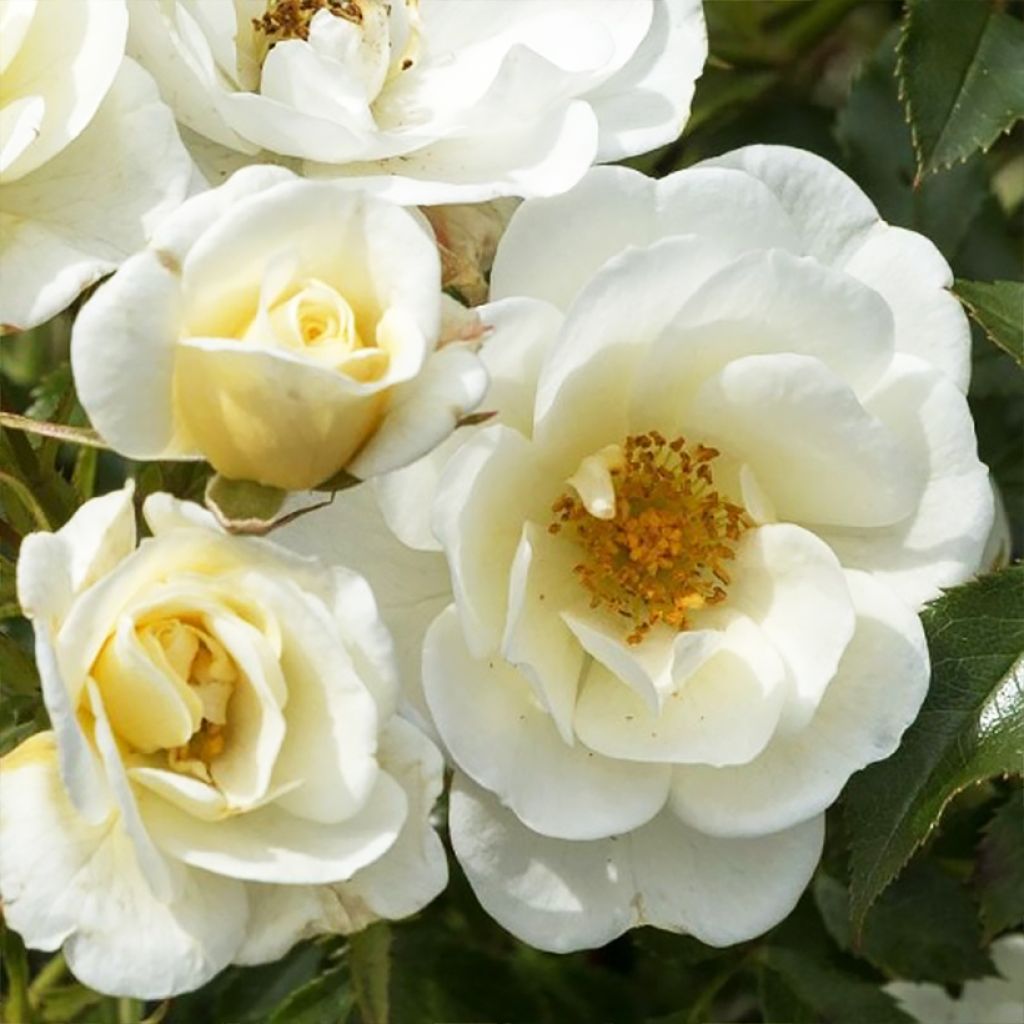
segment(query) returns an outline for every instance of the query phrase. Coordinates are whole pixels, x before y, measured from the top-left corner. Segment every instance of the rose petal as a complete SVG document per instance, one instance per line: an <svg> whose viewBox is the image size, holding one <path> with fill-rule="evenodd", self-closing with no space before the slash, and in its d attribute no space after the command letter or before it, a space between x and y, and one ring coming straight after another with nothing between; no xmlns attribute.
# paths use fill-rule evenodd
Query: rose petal
<svg viewBox="0 0 1024 1024"><path fill-rule="evenodd" d="M926 692L929 674L928 656L919 619L883 586L862 573L846 573L857 617L857 627L813 717L801 730L775 736L761 754L746 764L719 768L694 765L679 766L673 775L672 807L685 822L708 833L726 836L754 836L786 828L821 813L834 802L851 774L868 764L888 757L896 748L902 734L915 717Z"/></svg>
<svg viewBox="0 0 1024 1024"><path fill-rule="evenodd" d="M593 838L628 830L650 819L664 805L668 766L629 764L608 759L576 743L570 746L562 739L551 717L538 705L524 676L496 656L489 660L475 660L465 644L454 607L447 608L429 629L424 644L424 686L434 719L457 765L489 788L526 823L545 834L574 839Z"/></svg>
<svg viewBox="0 0 1024 1024"><path fill-rule="evenodd" d="M557 952L600 947L631 927L646 924L688 934L710 945L723 946L754 938L789 914L811 877L819 857L824 837L823 817L787 831L754 839L726 840L702 835L684 825L667 810L636 832L586 843L547 838L531 831L489 794L458 773L451 788L449 823L455 852L482 906L506 929L537 948Z"/></svg>
<svg viewBox="0 0 1024 1024"><path fill-rule="evenodd" d="M132 843L116 823L86 824L69 804L58 775L52 734L44 733L31 738L1 761L4 793L0 823L0 871L6 921L35 949L56 950L62 943L69 968L81 982L105 993L158 1000L204 984L229 963L244 937L247 913L245 892L240 882L178 867L177 896L171 903L157 900L140 871Z"/></svg>

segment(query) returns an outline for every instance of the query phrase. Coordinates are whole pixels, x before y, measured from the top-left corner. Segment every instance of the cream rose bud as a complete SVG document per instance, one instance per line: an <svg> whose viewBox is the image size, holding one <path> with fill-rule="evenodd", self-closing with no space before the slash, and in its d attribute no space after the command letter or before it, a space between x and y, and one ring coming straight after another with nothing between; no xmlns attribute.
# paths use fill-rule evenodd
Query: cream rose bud
<svg viewBox="0 0 1024 1024"><path fill-rule="evenodd" d="M425 709L457 766L448 812L453 847L485 909L516 935L544 949L566 950L602 944L629 927L647 924L687 933L716 946L750 939L785 917L811 877L821 848L824 814L853 772L892 753L926 693L930 663L917 608L980 568L993 517L992 490L978 455L966 398L970 332L943 259L926 238L886 224L852 181L821 158L789 148L753 146L655 181L623 168L595 168L568 194L522 203L499 243L491 278L492 302L477 311L493 329L480 352L492 380L485 404L500 415L376 485L388 524L414 551L385 536L361 493L286 529L281 541L365 568L406 656L421 656Z"/></svg>
<svg viewBox="0 0 1024 1024"><path fill-rule="evenodd" d="M269 154L304 161L307 173L344 176L351 184L380 191L399 201L419 203L473 202L505 195L549 195L571 187L594 161L620 160L672 141L681 133L708 49L700 0L233 0L207 2L132 0L129 49L152 73L190 136L197 159L215 169L228 155L245 161Z"/></svg>
<svg viewBox="0 0 1024 1024"><path fill-rule="evenodd" d="M282 168L254 167L241 170L221 187L190 199L87 303L74 325L71 356L79 397L95 427L116 450L137 459L205 457L222 475L289 489L311 488L343 469L362 478L401 466L424 454L451 432L460 416L479 401L487 378L471 347L460 343L438 347L442 305L439 255L429 227L418 215L381 200L363 197L329 183L303 181Z"/></svg>
<svg viewBox="0 0 1024 1024"><path fill-rule="evenodd" d="M416 729L395 715L397 684L391 644L366 581L354 573L290 554L270 542L228 536L204 510L161 493L148 497L143 512L152 537L137 544L130 487L86 503L59 532L26 537L17 569L19 601L34 625L42 692L54 731L33 736L0 761L0 884L6 920L30 947L50 951L62 946L70 969L86 984L105 993L157 999L198 987L229 963L251 964L278 958L298 939L323 931L354 932L374 919L407 916L431 900L447 881L444 851L427 818L442 785L442 761L436 748Z"/></svg>
<svg viewBox="0 0 1024 1024"><path fill-rule="evenodd" d="M144 243L147 234L184 196L193 166L179 140L171 111L161 102L150 77L124 55L129 16L124 0L0 0L0 332L28 329L60 312L84 289Z"/></svg>

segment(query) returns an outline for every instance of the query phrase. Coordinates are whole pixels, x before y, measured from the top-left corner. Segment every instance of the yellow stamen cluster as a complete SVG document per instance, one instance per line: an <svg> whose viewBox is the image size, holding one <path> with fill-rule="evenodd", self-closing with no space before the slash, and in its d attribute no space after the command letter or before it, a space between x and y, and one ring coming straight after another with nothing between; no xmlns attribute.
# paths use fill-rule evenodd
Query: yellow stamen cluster
<svg viewBox="0 0 1024 1024"><path fill-rule="evenodd" d="M208 767L213 760L224 752L226 744L225 725L215 723L204 719L199 730L195 732L186 744L169 750L169 758L173 767L179 767L184 763L197 761Z"/></svg>
<svg viewBox="0 0 1024 1024"><path fill-rule="evenodd" d="M566 493L553 504L554 522L548 527L551 533L570 531L585 556L572 570L590 595L591 608L604 607L628 620L632 628L627 643L637 645L660 622L680 631L688 627L688 613L723 601L730 578L725 564L735 556L735 543L751 524L741 507L726 500L713 487L712 463L720 452L702 444L690 445L681 437L669 441L657 431L627 437L620 462L609 469L615 492L615 514L606 520L592 515L575 493Z"/></svg>
<svg viewBox="0 0 1024 1024"><path fill-rule="evenodd" d="M261 17L252 19L253 27L264 34L271 44L288 39L308 40L311 22L316 13L323 9L334 15L359 24L363 22L363 13L359 3L354 0L270 0L267 10Z"/></svg>
<svg viewBox="0 0 1024 1024"><path fill-rule="evenodd" d="M168 750L170 767L208 780L210 763L224 752L227 744L227 725L228 705L239 676L237 665L220 642L199 624L174 619L162 623L153 630L165 652L169 666L199 696L203 709L200 725L185 744Z"/></svg>

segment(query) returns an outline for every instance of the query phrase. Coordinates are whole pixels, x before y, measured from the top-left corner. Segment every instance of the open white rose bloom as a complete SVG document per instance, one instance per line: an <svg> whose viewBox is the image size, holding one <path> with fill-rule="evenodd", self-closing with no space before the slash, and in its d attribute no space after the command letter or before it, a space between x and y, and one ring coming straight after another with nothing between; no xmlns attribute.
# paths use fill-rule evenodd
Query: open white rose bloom
<svg viewBox="0 0 1024 1024"><path fill-rule="evenodd" d="M722 946L761 934L789 912L812 874L822 846L823 814L854 771L893 752L927 692L930 662L917 612L923 602L976 571L994 515L987 470L979 461L966 399L969 335L945 262L926 238L886 224L851 180L821 158L787 148L753 146L656 181L622 168L593 169L569 194L522 204L499 245L485 318L495 330L482 351L493 381L482 408L499 410L496 422L453 438L424 461L384 479L376 490L400 545L357 493L283 531L290 544L364 567L410 659L421 651L425 705L457 769L449 804L454 849L483 906L507 929L538 948L561 951L601 945L631 926L649 923Z"/></svg>
<svg viewBox="0 0 1024 1024"><path fill-rule="evenodd" d="M489 199L501 195L550 195L574 185L593 162L614 160L651 150L679 136L708 50L700 0L165 0L131 0L130 52L151 71L182 124L200 136L195 153L217 165L232 151L241 159L257 158L261 152L303 161L309 173L344 175L352 184L381 191L403 202L432 203Z"/></svg>
<svg viewBox="0 0 1024 1024"><path fill-rule="evenodd" d="M918 984L906 982L892 982L884 987L895 998L901 1008L923 1024L1017 1024L1024 1019L1024 934L1011 934L998 939L991 947L991 955L1000 977L966 981L958 998L953 998L940 986L933 984Z"/></svg>
<svg viewBox="0 0 1024 1024"><path fill-rule="evenodd" d="M35 627L38 665L53 731L34 735L0 761L0 879L5 919L33 949L63 949L70 969L87 985L107 993L155 999L197 987L229 963L251 964L279 958L298 938L321 931L353 931L380 917L400 917L418 910L445 886L445 853L427 818L442 783L441 754L417 729L395 717L396 682L391 643L365 580L345 568L325 568L264 541L228 536L199 508L159 493L146 499L144 512L152 536L137 545L131 488L87 502L59 532L30 534L24 541L18 566L19 601Z"/></svg>
<svg viewBox="0 0 1024 1024"><path fill-rule="evenodd" d="M148 247L128 260L85 306L73 326L72 363L81 403L106 441L123 454L142 459L206 458L222 475L290 489L312 487L343 469L359 477L371 476L418 459L451 432L463 412L474 407L486 388L486 375L471 346L455 342L438 348L443 299L438 251L428 224L415 214L384 201L354 194L331 183L304 181L283 168L262 166L242 169L221 187L191 198L156 232Z"/></svg>
<svg viewBox="0 0 1024 1024"><path fill-rule="evenodd" d="M163 104L150 77L124 55L128 25L126 0L0 0L0 333L31 328L60 312L83 290L143 244L148 233L184 196L193 167L179 139L171 111Z"/></svg>

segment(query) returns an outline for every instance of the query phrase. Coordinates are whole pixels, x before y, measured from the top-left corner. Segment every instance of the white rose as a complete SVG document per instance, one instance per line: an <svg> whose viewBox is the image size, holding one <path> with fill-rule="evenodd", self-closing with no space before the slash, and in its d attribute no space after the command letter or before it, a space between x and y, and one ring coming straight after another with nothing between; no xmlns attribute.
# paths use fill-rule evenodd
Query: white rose
<svg viewBox="0 0 1024 1024"><path fill-rule="evenodd" d="M428 710L457 768L449 809L452 844L483 906L514 934L543 949L566 950L602 944L629 927L651 923L720 946L756 936L787 915L812 874L822 843L823 815L854 771L892 753L926 693L930 664L916 608L978 568L993 516L987 470L979 462L965 396L970 333L942 258L926 238L886 224L851 180L817 156L786 148L753 146L656 182L623 168L594 169L566 196L523 203L499 245L492 276L492 304L479 310L495 329L482 351L493 384L484 401L500 418L382 481L378 490L393 529L419 552L365 536L373 521L361 495L290 529L287 542L335 557L354 548L342 524L358 510L366 568L406 655L423 645L423 682Z"/></svg>
<svg viewBox="0 0 1024 1024"><path fill-rule="evenodd" d="M159 229L146 249L131 258L85 305L74 326L71 355L79 397L95 427L116 450L137 459L205 457L223 475L291 489L310 488L343 469L363 478L407 463L423 454L451 432L462 413L477 404L487 379L471 347L454 343L437 350L442 304L439 257L429 227L413 214L381 200L364 198L326 182L305 182L282 168L252 167L240 171L221 187L191 198Z"/></svg>
<svg viewBox="0 0 1024 1024"><path fill-rule="evenodd" d="M681 132L708 48L700 0L347 0L171 0L132 0L129 49L154 75L182 124L215 145L197 146L197 152L230 149L254 157L262 151L306 161L308 172L347 176L353 184L378 189L403 202L429 203L486 200L501 195L548 195L570 188L594 161L618 160L670 142Z"/></svg>
<svg viewBox="0 0 1024 1024"><path fill-rule="evenodd" d="M181 144L170 112L159 99L152 80L134 63L124 59L128 15L124 0L0 0L0 287L0 332L28 329L61 312L82 290L143 244L146 234L184 197L192 164Z"/></svg>
<svg viewBox="0 0 1024 1024"><path fill-rule="evenodd" d="M991 952L999 977L964 982L959 998L953 998L939 985L892 982L884 987L897 1001L901 1008L923 1024L1017 1024L1024 1019L1024 934L1006 935L992 944Z"/></svg>
<svg viewBox="0 0 1024 1024"><path fill-rule="evenodd" d="M375 918L407 916L433 898L446 884L445 852L426 819L442 784L441 755L419 731L395 716L396 681L390 641L366 582L354 573L297 557L268 542L227 536L202 509L159 493L146 500L144 514L153 536L137 546L131 487L86 503L59 532L26 537L18 566L19 600L35 627L38 668L53 730L30 738L1 761L0 880L5 918L34 949L63 948L70 968L83 983L106 993L158 999L199 986L228 964L274 960L306 934L359 929Z"/></svg>

